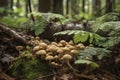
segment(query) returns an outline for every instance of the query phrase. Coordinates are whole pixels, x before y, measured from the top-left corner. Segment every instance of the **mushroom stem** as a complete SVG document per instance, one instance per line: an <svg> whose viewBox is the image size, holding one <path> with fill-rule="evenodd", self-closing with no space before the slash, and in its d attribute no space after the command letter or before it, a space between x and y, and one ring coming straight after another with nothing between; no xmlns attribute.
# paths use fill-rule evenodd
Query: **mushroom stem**
<svg viewBox="0 0 120 80"><path fill-rule="evenodd" d="M69 61L70 60L66 60L66 62L69 68L73 70L75 72L79 72L79 71L72 67Z"/></svg>

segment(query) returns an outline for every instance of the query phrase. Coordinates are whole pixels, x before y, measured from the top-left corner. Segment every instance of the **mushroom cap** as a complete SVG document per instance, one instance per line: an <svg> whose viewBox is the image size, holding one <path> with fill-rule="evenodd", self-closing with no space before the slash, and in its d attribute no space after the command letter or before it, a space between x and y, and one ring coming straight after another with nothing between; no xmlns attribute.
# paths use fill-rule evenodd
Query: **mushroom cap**
<svg viewBox="0 0 120 80"><path fill-rule="evenodd" d="M63 51L68 52L71 50L67 47L63 47Z"/></svg>
<svg viewBox="0 0 120 80"><path fill-rule="evenodd" d="M55 55L54 58L57 59L58 57L58 55Z"/></svg>
<svg viewBox="0 0 120 80"><path fill-rule="evenodd" d="M57 46L59 47L63 47L63 44L59 43Z"/></svg>
<svg viewBox="0 0 120 80"><path fill-rule="evenodd" d="M48 55L53 55L53 52L47 52Z"/></svg>
<svg viewBox="0 0 120 80"><path fill-rule="evenodd" d="M68 42L70 45L74 45L74 42L72 40Z"/></svg>
<svg viewBox="0 0 120 80"><path fill-rule="evenodd" d="M41 48L39 46L35 46L33 49L33 51L37 51Z"/></svg>
<svg viewBox="0 0 120 80"><path fill-rule="evenodd" d="M17 51L18 50L22 50L23 48L23 46L16 46Z"/></svg>
<svg viewBox="0 0 120 80"><path fill-rule="evenodd" d="M47 52L48 51L54 52L57 51L57 46L53 45L49 45L47 48Z"/></svg>
<svg viewBox="0 0 120 80"><path fill-rule="evenodd" d="M72 56L68 54L66 54L61 58L69 60L72 59Z"/></svg>
<svg viewBox="0 0 120 80"><path fill-rule="evenodd" d="M82 43L80 43L76 45L76 48L80 48L79 49L84 46Z"/></svg>
<svg viewBox="0 0 120 80"><path fill-rule="evenodd" d="M79 53L79 51L77 50L71 50L70 54L71 52L71 54L75 54L75 55Z"/></svg>
<svg viewBox="0 0 120 80"><path fill-rule="evenodd" d="M58 48L57 51L57 53L61 53L59 54L64 53L63 49L62 48Z"/></svg>
<svg viewBox="0 0 120 80"><path fill-rule="evenodd" d="M47 48L47 44L45 43L39 43L39 47L42 49L46 49Z"/></svg>
<svg viewBox="0 0 120 80"><path fill-rule="evenodd" d="M67 47L71 50L75 49L75 47L69 44L67 44L66 47Z"/></svg>
<svg viewBox="0 0 120 80"><path fill-rule="evenodd" d="M42 55L46 54L46 51L44 50L40 50L35 53L37 55Z"/></svg>
<svg viewBox="0 0 120 80"><path fill-rule="evenodd" d="M67 42L65 40L61 40L60 42L61 44L66 45Z"/></svg>
<svg viewBox="0 0 120 80"><path fill-rule="evenodd" d="M55 42L52 42L51 45L57 45L55 46L59 45Z"/></svg>
<svg viewBox="0 0 120 80"><path fill-rule="evenodd" d="M47 55L45 59L48 60L53 60L55 58L53 56L49 55Z"/></svg>
<svg viewBox="0 0 120 80"><path fill-rule="evenodd" d="M36 40L40 40L40 37L35 37Z"/></svg>

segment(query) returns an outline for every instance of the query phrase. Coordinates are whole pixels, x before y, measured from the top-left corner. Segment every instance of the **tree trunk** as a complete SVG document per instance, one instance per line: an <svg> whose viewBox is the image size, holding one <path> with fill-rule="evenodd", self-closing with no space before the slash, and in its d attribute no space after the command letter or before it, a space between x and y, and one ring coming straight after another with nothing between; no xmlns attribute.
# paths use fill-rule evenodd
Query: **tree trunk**
<svg viewBox="0 0 120 80"><path fill-rule="evenodd" d="M69 14L69 1L71 0L67 0L66 3L66 14Z"/></svg>
<svg viewBox="0 0 120 80"><path fill-rule="evenodd" d="M108 13L113 11L113 0L106 0L106 9L105 13Z"/></svg>
<svg viewBox="0 0 120 80"><path fill-rule="evenodd" d="M53 0L53 8L52 12L54 13L63 14L63 0Z"/></svg>
<svg viewBox="0 0 120 80"><path fill-rule="evenodd" d="M0 0L0 7L5 9L3 13L0 13L0 17L2 17L7 15L6 8L8 8L8 6L9 0Z"/></svg>
<svg viewBox="0 0 120 80"><path fill-rule="evenodd" d="M28 7L28 0L25 0L25 16L28 17L28 10L29 12Z"/></svg>
<svg viewBox="0 0 120 80"><path fill-rule="evenodd" d="M99 17L101 14L101 1L99 0L93 0L92 3L92 13L94 17Z"/></svg>
<svg viewBox="0 0 120 80"><path fill-rule="evenodd" d="M10 7L12 11L13 9L14 2L13 1L15 0L11 0L10 3Z"/></svg>
<svg viewBox="0 0 120 80"><path fill-rule="evenodd" d="M17 0L16 5L17 8L20 8L20 2L21 1Z"/></svg>
<svg viewBox="0 0 120 80"><path fill-rule="evenodd" d="M38 11L41 12L42 12L46 13L51 11L51 0L38 0L39 6Z"/></svg>
<svg viewBox="0 0 120 80"><path fill-rule="evenodd" d="M82 0L82 12L85 12L85 0Z"/></svg>
<svg viewBox="0 0 120 80"><path fill-rule="evenodd" d="M75 15L79 15L80 11L80 5L79 7L80 1L81 0L71 0L71 11L72 17L75 17Z"/></svg>

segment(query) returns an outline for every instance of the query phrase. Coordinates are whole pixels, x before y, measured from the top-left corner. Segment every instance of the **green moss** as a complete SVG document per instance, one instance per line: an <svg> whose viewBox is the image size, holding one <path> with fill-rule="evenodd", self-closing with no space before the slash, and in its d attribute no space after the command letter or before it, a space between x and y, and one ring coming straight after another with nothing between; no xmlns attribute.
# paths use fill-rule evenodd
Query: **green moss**
<svg viewBox="0 0 120 80"><path fill-rule="evenodd" d="M24 55L20 56L19 56L15 62L11 65L10 69L10 73L11 75L16 77L16 78L20 80L20 79L23 80L23 79L26 80L33 80L37 78L46 74L51 71L47 62L39 59L37 57L33 56L31 56L31 58L27 56L22 56Z"/></svg>

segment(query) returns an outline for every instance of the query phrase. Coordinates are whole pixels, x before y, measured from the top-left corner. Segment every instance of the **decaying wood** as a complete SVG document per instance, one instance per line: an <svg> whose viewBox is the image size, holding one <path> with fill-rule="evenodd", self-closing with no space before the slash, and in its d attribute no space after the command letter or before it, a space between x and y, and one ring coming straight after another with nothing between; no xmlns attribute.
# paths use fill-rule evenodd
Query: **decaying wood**
<svg viewBox="0 0 120 80"><path fill-rule="evenodd" d="M25 44L27 44L27 42L23 37L13 30L11 29L7 26L3 24L0 24L0 30L6 33L6 34L10 36L20 43Z"/></svg>
<svg viewBox="0 0 120 80"><path fill-rule="evenodd" d="M1 74L0 72L0 77L6 80L14 80L16 79L9 76L4 72L2 72Z"/></svg>

